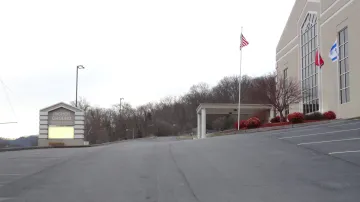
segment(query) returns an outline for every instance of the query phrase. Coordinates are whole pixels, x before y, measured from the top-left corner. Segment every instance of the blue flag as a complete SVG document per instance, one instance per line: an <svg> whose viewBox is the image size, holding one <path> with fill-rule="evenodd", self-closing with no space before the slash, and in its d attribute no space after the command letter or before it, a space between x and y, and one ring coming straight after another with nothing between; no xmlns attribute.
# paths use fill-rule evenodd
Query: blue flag
<svg viewBox="0 0 360 202"><path fill-rule="evenodd" d="M338 60L338 48L337 41L334 41L336 42L332 45L329 55L330 59L334 62Z"/></svg>

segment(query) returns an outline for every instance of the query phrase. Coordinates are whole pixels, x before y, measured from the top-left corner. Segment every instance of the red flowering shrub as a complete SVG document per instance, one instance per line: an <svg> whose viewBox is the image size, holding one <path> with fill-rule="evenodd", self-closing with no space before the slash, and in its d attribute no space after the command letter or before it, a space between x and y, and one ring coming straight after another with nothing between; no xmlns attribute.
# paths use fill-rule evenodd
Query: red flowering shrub
<svg viewBox="0 0 360 202"><path fill-rule="evenodd" d="M272 123L276 123L280 122L280 116L277 116L273 118L269 121Z"/></svg>
<svg viewBox="0 0 360 202"><path fill-rule="evenodd" d="M245 122L247 128L249 129L256 128L260 127L261 123L259 119L256 117L251 117L253 118L249 118L246 122L246 124Z"/></svg>
<svg viewBox="0 0 360 202"><path fill-rule="evenodd" d="M288 118L289 122L294 123L292 124L297 123L303 123L304 121L304 115L302 113L298 112L294 112L294 113L288 115Z"/></svg>
<svg viewBox="0 0 360 202"><path fill-rule="evenodd" d="M240 129L246 128L246 121L242 120L240 122ZM238 122L235 122L234 124L234 128L237 129L238 127Z"/></svg>
<svg viewBox="0 0 360 202"><path fill-rule="evenodd" d="M326 112L323 114L325 118L330 120L335 119L336 119L336 115L333 111L329 111L327 112Z"/></svg>
<svg viewBox="0 0 360 202"><path fill-rule="evenodd" d="M286 117L282 118L279 117L281 116L277 116L273 118L269 121L272 123L287 122L287 118Z"/></svg>
<svg viewBox="0 0 360 202"><path fill-rule="evenodd" d="M286 116L282 118L280 122L287 122L287 117Z"/></svg>

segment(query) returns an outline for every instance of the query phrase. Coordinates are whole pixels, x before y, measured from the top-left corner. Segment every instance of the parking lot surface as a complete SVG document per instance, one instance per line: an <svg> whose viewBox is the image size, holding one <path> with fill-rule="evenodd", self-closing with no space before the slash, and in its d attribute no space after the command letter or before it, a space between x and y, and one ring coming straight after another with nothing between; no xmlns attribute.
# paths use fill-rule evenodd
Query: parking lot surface
<svg viewBox="0 0 360 202"><path fill-rule="evenodd" d="M354 202L360 199L360 146L359 135L360 121L338 121L327 124L317 125L267 132L241 134L195 140L176 141L175 138L154 138L122 142L98 147L63 149L48 149L7 152L0 153L0 202L81 202L113 202L123 201L130 202L224 202Z"/></svg>
<svg viewBox="0 0 360 202"><path fill-rule="evenodd" d="M313 150L324 154L333 156L344 160L360 166L360 120L345 120L331 123L315 125L304 127L295 128L261 133L264 135L270 136L279 140L288 142L304 148Z"/></svg>

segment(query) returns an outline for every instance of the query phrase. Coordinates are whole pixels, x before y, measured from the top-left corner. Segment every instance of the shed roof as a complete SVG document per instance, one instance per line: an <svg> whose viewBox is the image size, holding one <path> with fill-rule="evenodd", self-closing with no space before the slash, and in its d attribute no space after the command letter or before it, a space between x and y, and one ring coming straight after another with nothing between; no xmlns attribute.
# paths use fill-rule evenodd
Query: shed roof
<svg viewBox="0 0 360 202"><path fill-rule="evenodd" d="M49 112L59 108L64 108L74 112L82 112L82 110L76 107L70 105L63 102L60 102L58 103L42 109L41 108L40 112Z"/></svg>

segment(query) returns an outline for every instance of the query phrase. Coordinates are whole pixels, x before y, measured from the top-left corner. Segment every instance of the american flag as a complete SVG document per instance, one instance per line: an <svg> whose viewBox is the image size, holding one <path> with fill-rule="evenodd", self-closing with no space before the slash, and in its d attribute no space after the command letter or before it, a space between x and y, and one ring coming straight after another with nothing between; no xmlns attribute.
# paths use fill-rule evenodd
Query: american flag
<svg viewBox="0 0 360 202"><path fill-rule="evenodd" d="M243 35L244 34L241 34L241 38L240 41L241 39L240 49L241 49L249 44L249 43L245 38Z"/></svg>

